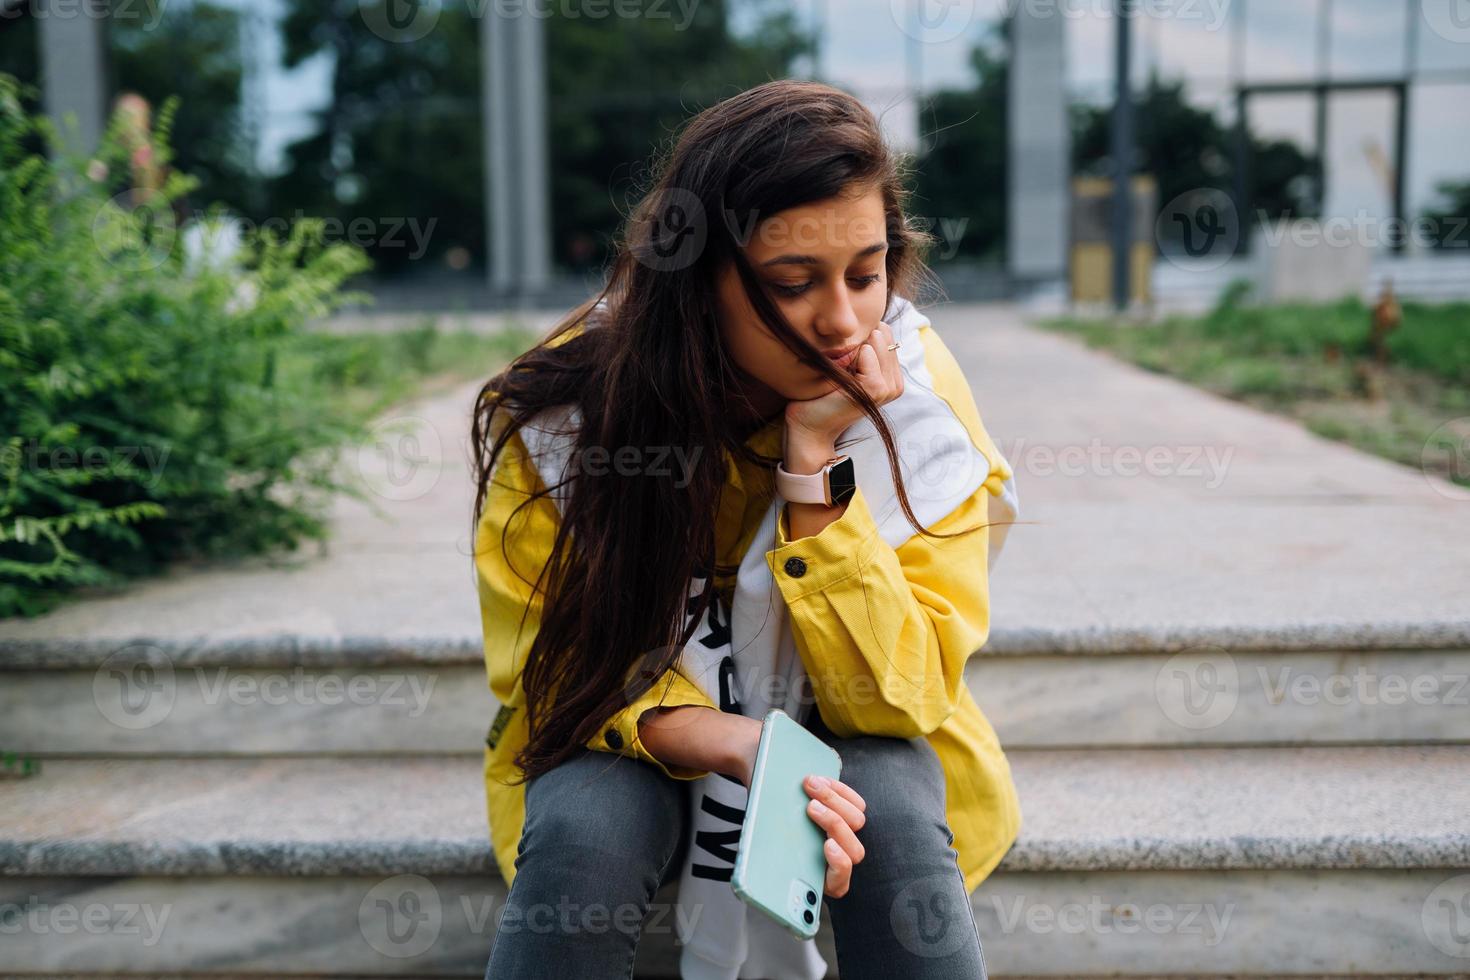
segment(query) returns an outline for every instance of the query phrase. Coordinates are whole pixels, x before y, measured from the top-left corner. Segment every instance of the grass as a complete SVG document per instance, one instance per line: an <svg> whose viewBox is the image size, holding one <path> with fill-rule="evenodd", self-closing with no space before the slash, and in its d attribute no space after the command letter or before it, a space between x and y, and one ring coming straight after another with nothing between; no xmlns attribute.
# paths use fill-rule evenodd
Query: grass
<svg viewBox="0 0 1470 980"><path fill-rule="evenodd" d="M1243 306L1226 297L1216 309L1205 316L1174 316L1143 324L1073 318L1046 320L1042 326L1078 337L1092 347L1105 350L1150 370L1173 376L1223 396L1296 419L1317 434L1470 487L1470 303L1434 305L1403 303L1402 325L1387 338L1388 361L1381 367L1374 363L1368 342L1372 310L1357 300L1315 305Z"/></svg>
<svg viewBox="0 0 1470 980"><path fill-rule="evenodd" d="M449 331L438 329L433 319L427 316L419 327L390 332L350 333L306 332L279 366L282 372L309 375L327 386L338 405L354 418L370 420L407 398L432 394L473 378L488 379L516 355L532 347L536 336L526 328L512 327L498 333L478 333L462 329Z"/></svg>

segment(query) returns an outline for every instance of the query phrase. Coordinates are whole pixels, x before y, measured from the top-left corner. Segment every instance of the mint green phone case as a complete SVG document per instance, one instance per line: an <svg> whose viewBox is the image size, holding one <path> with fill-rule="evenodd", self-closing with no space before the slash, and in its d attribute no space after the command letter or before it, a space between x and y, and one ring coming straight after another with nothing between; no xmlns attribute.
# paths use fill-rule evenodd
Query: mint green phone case
<svg viewBox="0 0 1470 980"><path fill-rule="evenodd" d="M802 784L808 774L840 777L841 759L837 752L780 709L772 709L764 718L731 884L739 898L770 915L799 938L811 938L818 932L827 861L822 849L827 833L811 819L806 808L811 799Z"/></svg>

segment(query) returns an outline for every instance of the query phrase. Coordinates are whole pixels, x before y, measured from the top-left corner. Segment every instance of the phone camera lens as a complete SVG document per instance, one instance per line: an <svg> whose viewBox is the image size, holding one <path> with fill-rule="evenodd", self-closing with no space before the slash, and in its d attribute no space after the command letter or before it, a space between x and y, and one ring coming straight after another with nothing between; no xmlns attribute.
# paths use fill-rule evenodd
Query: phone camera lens
<svg viewBox="0 0 1470 980"><path fill-rule="evenodd" d="M803 918L805 923L809 925L813 923L814 919L813 913L809 910L803 911Z"/></svg>
<svg viewBox="0 0 1470 980"><path fill-rule="evenodd" d="M814 891L808 890L806 893L806 900L809 904L816 905L817 897Z"/></svg>

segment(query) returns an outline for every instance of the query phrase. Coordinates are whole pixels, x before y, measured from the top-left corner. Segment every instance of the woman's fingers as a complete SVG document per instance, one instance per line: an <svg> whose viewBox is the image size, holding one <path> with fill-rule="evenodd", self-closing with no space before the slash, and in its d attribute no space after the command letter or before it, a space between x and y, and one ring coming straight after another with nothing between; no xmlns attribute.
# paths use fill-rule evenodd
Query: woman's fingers
<svg viewBox="0 0 1470 980"><path fill-rule="evenodd" d="M812 800L808 805L808 812L813 820L826 831L829 837L833 838L856 863L861 861L865 853L863 846L857 839L853 826L837 811L818 800Z"/></svg>
<svg viewBox="0 0 1470 980"><path fill-rule="evenodd" d="M807 776L807 791L823 789L822 785L812 781L819 779L826 780L826 787L844 795L858 810L867 811L867 801L859 796L857 790L850 787L840 779L833 779L827 776Z"/></svg>
<svg viewBox="0 0 1470 980"><path fill-rule="evenodd" d="M864 813L866 805L864 800L850 787L835 780L829 780L824 786L817 786L809 777L804 788L813 799L819 800L839 814L854 831L861 829L866 820Z"/></svg>
<svg viewBox="0 0 1470 980"><path fill-rule="evenodd" d="M824 853L828 862L828 868L824 883L824 894L834 898L840 898L847 894L850 887L853 860L830 838L824 843Z"/></svg>
<svg viewBox="0 0 1470 980"><path fill-rule="evenodd" d="M902 381L896 351L886 350L893 341L892 328L881 320L862 347L872 350L871 356L867 349L860 352L859 361L871 357L868 368L860 373L870 393L880 405L895 399L902 389Z"/></svg>
<svg viewBox="0 0 1470 980"><path fill-rule="evenodd" d="M809 817L829 835L823 849L828 862L825 890L831 897L843 897L850 885L852 867L864 859L865 849L855 834L866 822L866 803L855 790L838 780L810 775L803 784L812 799L808 806Z"/></svg>

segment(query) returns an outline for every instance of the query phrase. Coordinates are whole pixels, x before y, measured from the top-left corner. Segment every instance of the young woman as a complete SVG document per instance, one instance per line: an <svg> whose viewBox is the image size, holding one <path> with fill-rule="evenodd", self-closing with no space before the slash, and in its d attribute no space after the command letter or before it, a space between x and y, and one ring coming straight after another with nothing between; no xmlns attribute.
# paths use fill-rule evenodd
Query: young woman
<svg viewBox="0 0 1470 980"><path fill-rule="evenodd" d="M630 976L645 914L659 885L680 880L680 939L682 977L819 977L826 969L814 946L732 910L728 876L765 708L781 706L840 752L843 778L823 785L808 780L809 816L827 834L824 896L842 978L983 978L985 967L969 897L1017 837L1021 816L1006 758L964 683L964 662L989 636L988 569L1016 507L1012 472L984 429L961 370L931 325L904 296L928 279L921 254L932 242L905 214L904 173L872 114L850 95L824 84L777 80L718 103L690 121L628 223L605 289L483 387L474 410L476 565L490 687L502 705L486 739L485 778L492 849L509 887L486 978Z"/></svg>

